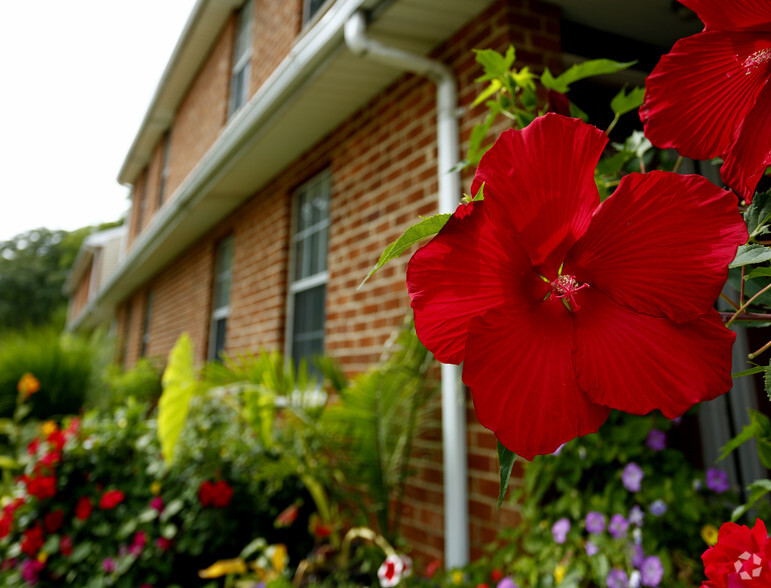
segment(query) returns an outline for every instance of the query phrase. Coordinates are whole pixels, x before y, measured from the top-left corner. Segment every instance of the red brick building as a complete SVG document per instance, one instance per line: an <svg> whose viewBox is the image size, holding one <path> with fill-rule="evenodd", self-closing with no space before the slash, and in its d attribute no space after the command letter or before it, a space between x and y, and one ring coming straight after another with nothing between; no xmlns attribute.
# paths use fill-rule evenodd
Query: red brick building
<svg viewBox="0 0 771 588"><path fill-rule="evenodd" d="M387 245L419 216L437 213L440 178L452 164L443 167L437 136L437 87L432 78L408 71L422 64L386 65L371 55L358 55L345 43L345 24L361 13L365 37L443 65L457 91L457 103L448 114L458 122L455 151L467 144L471 129L485 111L469 108L480 89L473 81L481 74L472 49L516 46L519 66L558 71L575 60L588 57L627 58L624 52L651 56L646 68L679 37L700 30L701 24L672 10L669 1L553 0L198 0L117 179L132 188L132 205L121 263L97 291L81 296L74 282L70 329L86 329L114 320L121 362L128 368L141 356L166 356L181 333L190 332L200 362L226 351L273 347L297 358L321 351L337 358L349 373L359 372L378 359L384 343L410 310L404 279L407 256L390 264L358 291L357 287ZM419 557L461 562L469 548L473 558L502 526L517 523L512 508L496 509L498 479L494 437L477 423L467 399L464 454L460 453L463 508L445 517L441 426L416 448L422 467L408 490L403 532ZM454 554L445 552L444 520L457 521L468 535ZM473 170L466 170L455 184L455 203L469 187ZM630 75L641 84L643 72Z"/></svg>

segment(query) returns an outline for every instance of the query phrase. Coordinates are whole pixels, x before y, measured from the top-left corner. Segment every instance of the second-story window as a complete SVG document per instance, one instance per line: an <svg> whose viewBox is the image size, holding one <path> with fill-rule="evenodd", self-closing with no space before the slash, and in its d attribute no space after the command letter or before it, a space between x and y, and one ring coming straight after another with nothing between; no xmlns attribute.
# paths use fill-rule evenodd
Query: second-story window
<svg viewBox="0 0 771 588"><path fill-rule="evenodd" d="M153 294L152 290L148 290L145 300L145 306L143 319L142 330L140 345L140 357L146 357L150 340L150 328L152 313Z"/></svg>
<svg viewBox="0 0 771 588"><path fill-rule="evenodd" d="M313 17L327 0L304 0L303 23L305 23L312 19Z"/></svg>
<svg viewBox="0 0 771 588"><path fill-rule="evenodd" d="M212 309L209 340L209 351L208 355L210 360L220 360L225 347L227 322L230 309L230 296L232 277L234 242L233 236L231 234L217 244L214 271L215 271L212 296Z"/></svg>
<svg viewBox="0 0 771 588"><path fill-rule="evenodd" d="M239 11L237 20L231 73L230 92L228 107L228 119L248 100L252 36L253 0L247 0Z"/></svg>
<svg viewBox="0 0 771 588"><path fill-rule="evenodd" d="M331 174L327 171L318 175L299 189L296 194L292 240L292 268L289 290L288 350L296 364L302 359L309 360L324 352L326 285L329 278L327 263L329 224L329 209L331 185Z"/></svg>
<svg viewBox="0 0 771 588"><path fill-rule="evenodd" d="M157 203L157 208L161 207L164 201L165 193L170 169L169 166L169 161L171 138L170 131L167 131L164 136L163 157L160 175L158 196Z"/></svg>

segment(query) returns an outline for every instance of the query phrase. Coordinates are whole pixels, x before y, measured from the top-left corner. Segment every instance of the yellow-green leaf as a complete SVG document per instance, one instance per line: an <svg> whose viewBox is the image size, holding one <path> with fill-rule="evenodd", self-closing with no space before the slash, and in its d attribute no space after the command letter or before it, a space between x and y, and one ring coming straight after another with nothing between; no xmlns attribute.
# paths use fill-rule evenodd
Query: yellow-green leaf
<svg viewBox="0 0 771 588"><path fill-rule="evenodd" d="M183 429L189 408L190 400L198 387L193 362L193 346L188 334L184 333L178 340L170 354L168 364L162 378L163 392L159 401L158 424L158 434L163 456L170 463L173 459L173 450Z"/></svg>

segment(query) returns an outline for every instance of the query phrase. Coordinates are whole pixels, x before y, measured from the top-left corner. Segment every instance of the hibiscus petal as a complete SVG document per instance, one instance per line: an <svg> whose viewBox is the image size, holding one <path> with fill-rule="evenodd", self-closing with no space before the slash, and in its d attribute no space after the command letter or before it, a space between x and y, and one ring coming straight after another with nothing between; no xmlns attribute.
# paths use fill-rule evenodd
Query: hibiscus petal
<svg viewBox="0 0 771 588"><path fill-rule="evenodd" d="M490 309L483 317L475 319L470 327L462 380L470 387L477 416L482 425L493 431L500 442L516 454L529 460L536 454L552 453L563 443L581 435L595 432L610 414L607 408L593 404L577 386L572 360L573 326L570 314L558 300L524 307Z"/></svg>
<svg viewBox="0 0 771 588"><path fill-rule="evenodd" d="M689 323L676 324L665 318L643 315L616 303L598 290L591 288L582 292L582 309L574 313L576 340L575 362L578 384L593 402L634 414L646 414L658 408L668 419L678 417L696 403L717 397L731 388L731 350L735 334L723 326L715 310Z"/></svg>
<svg viewBox="0 0 771 588"><path fill-rule="evenodd" d="M737 141L726 157L721 172L724 181L741 195L750 204L757 185L765 170L771 163L771 82L768 82L759 96L755 105L750 111L743 124Z"/></svg>
<svg viewBox="0 0 771 588"><path fill-rule="evenodd" d="M771 3L766 0L741 0L741 2L729 2L725 0L678 0L683 4L695 12L709 30L737 30L746 29L771 30Z"/></svg>
<svg viewBox="0 0 771 588"><path fill-rule="evenodd" d="M460 206L437 236L413 255L407 267L407 286L414 310L417 335L426 346L443 363L460 363L463 359L469 320L493 307L508 304L521 304L543 297L548 286L534 273L524 252L514 239L511 231L501 233L485 214L486 201Z"/></svg>
<svg viewBox="0 0 771 588"><path fill-rule="evenodd" d="M670 52L663 56L646 81L645 102L639 110L646 137L659 148L676 148L682 155L695 159L707 159L724 155L733 143L737 129L754 104L769 75L764 67L752 67L753 56L771 46L768 36L755 33L718 32L704 32L677 41Z"/></svg>
<svg viewBox="0 0 771 588"><path fill-rule="evenodd" d="M607 140L606 136L596 128L573 119L551 113L538 118L525 129L505 131L482 158L472 185L472 191L475 195L483 183L485 200L488 204L490 218L510 230L515 229L535 268L551 279L556 278L556 271L569 248L588 226L592 212L599 202L599 197L594 181L594 170Z"/></svg>
<svg viewBox="0 0 771 588"><path fill-rule="evenodd" d="M645 174L630 174L624 177L615 193L598 207L589 229L568 254L564 269L565 273L639 312L659 316L666 316L678 323L693 320L710 309L719 295L727 276L727 266L735 256L737 247L748 239L746 227L738 211L736 196L720 189L701 176L687 176L658 171Z"/></svg>

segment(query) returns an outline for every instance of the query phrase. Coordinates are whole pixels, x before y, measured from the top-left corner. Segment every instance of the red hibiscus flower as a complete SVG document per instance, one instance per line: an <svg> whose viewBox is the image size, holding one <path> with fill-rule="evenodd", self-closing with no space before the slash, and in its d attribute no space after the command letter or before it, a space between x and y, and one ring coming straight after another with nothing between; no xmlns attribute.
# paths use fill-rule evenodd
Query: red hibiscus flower
<svg viewBox="0 0 771 588"><path fill-rule="evenodd" d="M752 531L746 526L733 523L724 523L719 530L717 544L707 549L702 556L706 575L708 579L700 588L731 588L738 586L749 588L771 586L771 539L768 538L764 522L757 518Z"/></svg>
<svg viewBox="0 0 771 588"><path fill-rule="evenodd" d="M99 504L99 508L103 510L109 510L113 509L125 499L125 495L122 491L118 490L106 490L100 499Z"/></svg>
<svg viewBox="0 0 771 588"><path fill-rule="evenodd" d="M87 520L90 516L92 512L93 508L93 503L89 497L81 497L78 502L75 509L75 515L79 520L83 521Z"/></svg>
<svg viewBox="0 0 771 588"><path fill-rule="evenodd" d="M682 155L696 159L707 159L719 156L725 158L721 173L724 181L749 202L766 167L771 165L771 39L771 3L766 0L743 0L739 2L727 2L723 0L679 0L694 11L706 25L701 33L677 41L670 52L662 58L646 82L645 102L640 110L646 136L659 148L676 148Z"/></svg>
<svg viewBox="0 0 771 588"><path fill-rule="evenodd" d="M44 544L43 528L38 523L36 525L24 531L21 541L21 551L30 557L34 558L39 550Z"/></svg>
<svg viewBox="0 0 771 588"><path fill-rule="evenodd" d="M510 450L526 458L552 452L571 438L596 431L613 408L640 415L659 408L669 419L680 415L695 403L718 396L731 388L730 353L735 334L724 328L713 306L727 275L727 266L748 235L732 194L719 189L701 177L654 172L624 176L615 193L601 204L592 173L608 138L601 131L576 119L548 114L521 131L506 131L481 160L471 189L476 193L484 182L484 200L460 206L437 236L414 254L408 265L407 282L419 337L442 363L464 363L463 380L471 389L478 418Z"/></svg>

